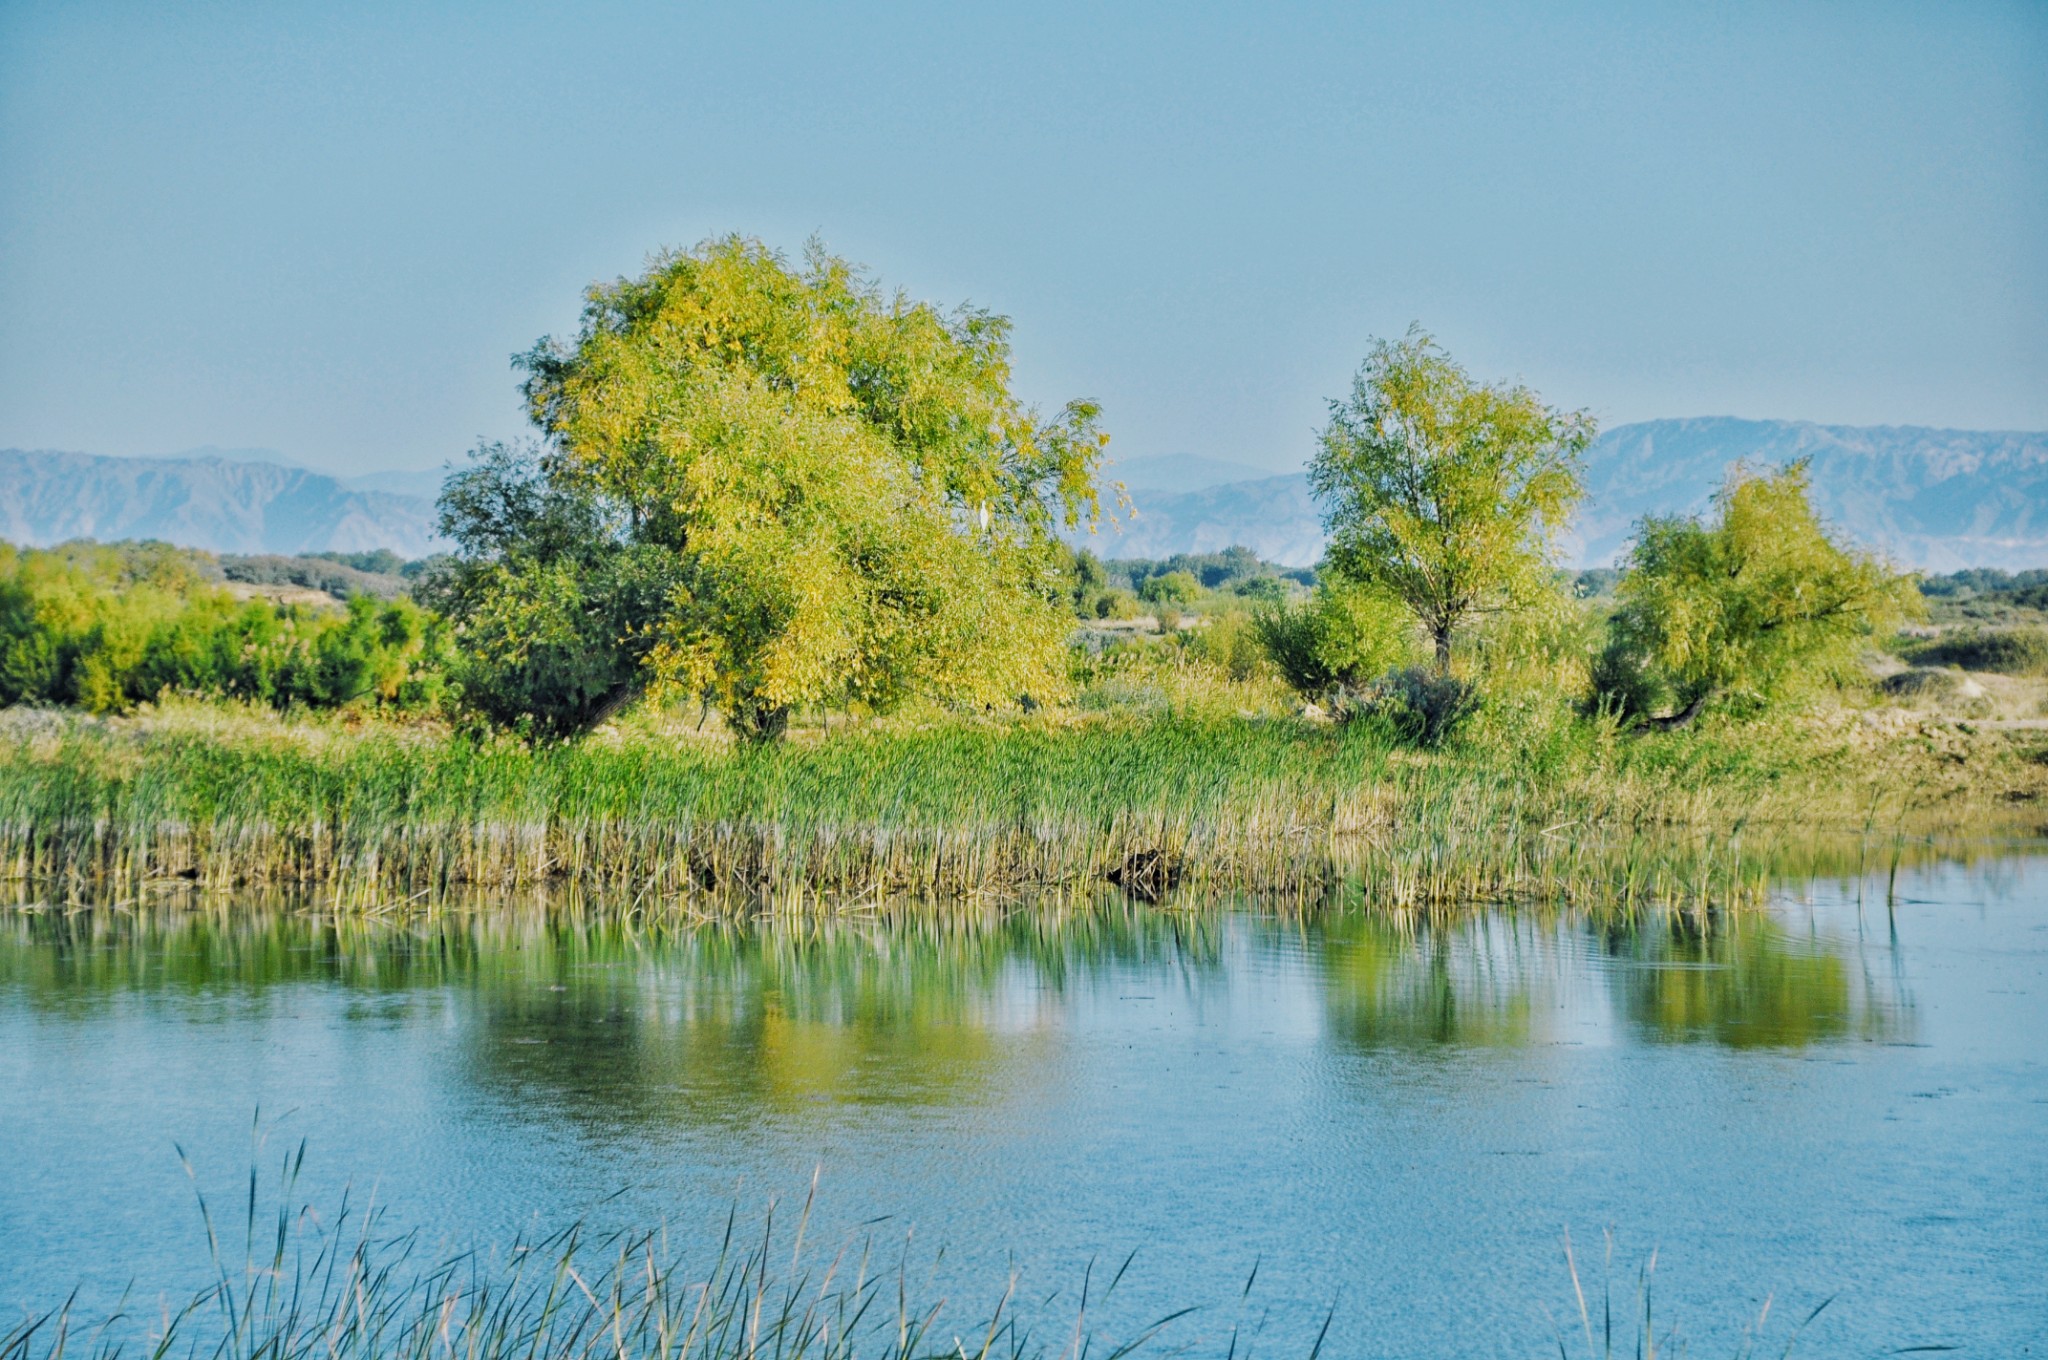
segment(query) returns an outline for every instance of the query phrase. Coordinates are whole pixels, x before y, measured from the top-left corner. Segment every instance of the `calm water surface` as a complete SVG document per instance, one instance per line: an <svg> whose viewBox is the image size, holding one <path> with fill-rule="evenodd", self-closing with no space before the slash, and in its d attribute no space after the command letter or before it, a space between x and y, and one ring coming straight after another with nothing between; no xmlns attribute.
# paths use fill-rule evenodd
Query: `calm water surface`
<svg viewBox="0 0 2048 1360"><path fill-rule="evenodd" d="M1800 1342L1801 1355L1874 1355L1920 1345L1972 1356L2048 1353L2048 856L1903 873L1889 914L1881 885L1823 884L1786 892L1772 911L1706 937L1660 920L1630 930L1537 913L1481 915L1452 928L1401 927L1358 915L1295 923L1249 906L1167 914L1133 908L974 929L711 930L660 939L562 926L518 907L425 926L341 924L294 912L0 921L0 1307L52 1302L82 1281L92 1297L197 1284L205 1246L175 1142L190 1153L200 1185L229 1200L251 1164L251 1127L260 1109L268 1163L285 1143L310 1142L304 1191L328 1202L350 1181L451 1247L589 1216L712 1237L729 1205L796 1197L819 1170L824 1238L868 1230L946 1249L935 1286L984 1313L1016 1260L1034 1297L1077 1281L1087 1260L1140 1253L1114 1303L1129 1320L1195 1303L1210 1309L1178 1326L1184 1341L1216 1335L1246 1310L1271 1310L1260 1354L1302 1354L1334 1301L1330 1355L1555 1355L1550 1321L1573 1307L1558 1247L1567 1226L1598 1278L1602 1229L1613 1229L1620 1293L1654 1246L1658 1308L1703 1356L1728 1354L1769 1295L1775 1322L1838 1296Z"/></svg>

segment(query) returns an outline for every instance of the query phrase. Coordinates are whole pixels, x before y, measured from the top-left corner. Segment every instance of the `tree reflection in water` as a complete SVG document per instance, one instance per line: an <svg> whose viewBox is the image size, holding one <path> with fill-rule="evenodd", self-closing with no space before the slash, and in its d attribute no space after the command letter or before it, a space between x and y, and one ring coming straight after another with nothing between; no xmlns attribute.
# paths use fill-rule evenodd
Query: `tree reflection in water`
<svg viewBox="0 0 2048 1360"><path fill-rule="evenodd" d="M1517 1047L1555 1037L1540 1018L1555 1012L1557 984L1590 943L1614 1013L1636 1037L1653 1042L1708 1042L1739 1048L1794 1048L1831 1040L1896 1040L1912 1036L1916 1021L1909 998L1857 969L1854 941L1797 933L1770 913L1701 915L1655 912L1612 918L1543 911L1490 911L1458 916L1403 917L1355 911L1327 916L1309 932L1321 967L1326 1015L1333 1039L1362 1050Z"/></svg>
<svg viewBox="0 0 2048 1360"><path fill-rule="evenodd" d="M1756 914L1701 918L1674 914L1629 930L1602 930L1600 940L1614 965L1609 971L1621 1010L1639 1037L1658 1042L1708 1041L1734 1048L1797 1048L1828 1040L1896 1040L1913 1032L1915 1015L1906 997L1882 997L1875 981L1853 970L1844 944L1796 934L1778 917Z"/></svg>

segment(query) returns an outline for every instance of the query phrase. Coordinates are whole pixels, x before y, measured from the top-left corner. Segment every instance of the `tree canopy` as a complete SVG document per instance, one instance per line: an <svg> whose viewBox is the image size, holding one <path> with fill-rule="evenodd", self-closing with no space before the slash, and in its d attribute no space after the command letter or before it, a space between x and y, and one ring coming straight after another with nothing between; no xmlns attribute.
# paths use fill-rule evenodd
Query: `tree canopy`
<svg viewBox="0 0 2048 1360"><path fill-rule="evenodd" d="M1594 671L1601 701L1624 715L1674 727L1690 721L1717 695L1773 698L1802 675L1832 660L1846 660L1859 639L1924 608L1913 580L1837 542L1816 515L1809 500L1807 467L1802 462L1768 474L1737 468L1716 498L1711 520L1653 516L1640 524L1628 567L1618 586L1620 605L1611 620L1609 642Z"/></svg>
<svg viewBox="0 0 2048 1360"><path fill-rule="evenodd" d="M747 735L774 736L793 707L810 704L888 708L915 694L981 706L1055 697L1065 690L1065 558L1053 534L1097 515L1095 472L1105 443L1094 404L1079 400L1046 418L1010 393L1009 321L970 306L947 313L882 288L814 243L798 265L756 241L731 236L656 258L642 276L591 289L573 342L543 341L521 359L530 414L547 442L523 475L508 467L443 497L447 531L465 545L464 638L496 658L494 674L530 678L536 655L582 656L569 679L568 727L603 711L605 689L633 683L703 696ZM574 521L565 541L540 542L549 515ZM529 685L515 702L537 706L542 694Z"/></svg>
<svg viewBox="0 0 2048 1360"><path fill-rule="evenodd" d="M1582 495L1580 459L1596 428L1589 413L1555 411L1526 387L1476 383L1427 333L1413 327L1402 340L1375 342L1344 400L1334 401L1309 472L1312 490L1325 507L1329 569L1340 577L1387 592L1405 605L1432 640L1439 669L1448 666L1455 633L1470 615L1511 607L1552 586L1550 542Z"/></svg>

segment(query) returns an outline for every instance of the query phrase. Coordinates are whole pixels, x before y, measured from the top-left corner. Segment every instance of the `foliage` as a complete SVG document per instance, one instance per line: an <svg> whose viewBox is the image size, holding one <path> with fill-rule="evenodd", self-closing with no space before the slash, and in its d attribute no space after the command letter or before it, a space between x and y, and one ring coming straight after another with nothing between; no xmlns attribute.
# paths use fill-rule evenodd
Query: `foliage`
<svg viewBox="0 0 2048 1360"><path fill-rule="evenodd" d="M1550 541L1582 494L1580 459L1596 428L1590 414L1553 410L1528 388L1476 383L1425 333L1413 327L1402 341L1375 343L1344 401L1334 401L1309 476L1331 537L1325 565L1342 578L1377 588L1403 602L1430 636L1439 669L1448 668L1454 637L1470 615L1518 608L1557 586L1550 564Z"/></svg>
<svg viewBox="0 0 2048 1360"><path fill-rule="evenodd" d="M1163 559L1126 558L1109 560L1103 564L1113 584L1139 593L1149 579L1173 573L1185 573L1193 577L1204 590L1246 593L1244 587L1253 586L1252 594L1265 587L1262 583L1277 585L1284 597L1287 582L1312 586L1316 577L1312 569L1288 569L1262 560L1250 548L1235 546L1220 551L1176 554Z"/></svg>
<svg viewBox="0 0 2048 1360"><path fill-rule="evenodd" d="M1921 578L1918 589L1929 599L1966 598L1983 595L2016 595L2048 590L2048 569L2035 569L2014 573L1992 568L1971 568L1944 575L1932 575Z"/></svg>
<svg viewBox="0 0 2048 1360"><path fill-rule="evenodd" d="M1241 608L1210 615L1205 626L1184 634L1184 648L1190 656L1215 667L1226 678L1235 682L1244 682L1268 671L1271 662L1254 618Z"/></svg>
<svg viewBox="0 0 2048 1360"><path fill-rule="evenodd" d="M290 586L325 592L342 601L357 593L389 598L406 593L407 581L398 572L405 564L387 550L380 554L350 554L353 559L377 561L387 557L395 566L391 572L375 571L338 558L345 555L325 554L300 556L223 554L219 560L221 574L229 581L255 585Z"/></svg>
<svg viewBox="0 0 2048 1360"><path fill-rule="evenodd" d="M1911 579L1834 541L1810 506L1806 466L1797 463L1767 476L1738 469L1716 499L1713 519L1649 518L1639 528L1606 645L1593 674L1597 702L1623 718L1687 722L1718 695L1766 702L1832 663L1846 664L1860 640L1917 610L1920 601ZM1656 717L1666 705L1677 708L1669 717Z"/></svg>
<svg viewBox="0 0 2048 1360"><path fill-rule="evenodd" d="M731 236L658 258L643 276L590 290L575 342L544 341L523 358L531 415L550 442L533 495L580 497L603 510L606 561L632 562L633 590L588 586L576 554L558 554L555 577L530 587L510 565L524 548L478 553L462 493L443 495L450 532L465 542L467 590L453 595L466 639L487 641L486 666L521 668L529 635L609 652L565 684L573 698L618 673L644 677L658 690L708 696L743 733L772 737L803 704L886 710L917 694L978 707L1059 696L1065 684L1062 550L1052 535L1097 513L1094 474L1104 443L1093 404L1078 401L1046 419L1010 394L1008 320L965 306L949 315L880 288L813 244L800 267L755 242ZM630 613L614 636L592 623L642 584L660 582L660 607ZM547 721L568 729L593 710L579 701ZM551 687L531 686L526 698L543 701Z"/></svg>
<svg viewBox="0 0 2048 1360"><path fill-rule="evenodd" d="M1180 605L1191 604L1204 593L1201 584L1191 572L1173 571L1147 578L1139 588L1140 597L1150 603Z"/></svg>
<svg viewBox="0 0 2048 1360"><path fill-rule="evenodd" d="M1067 567L1067 594L1071 601L1075 617L1084 619L1108 617L1108 598L1112 593L1109 573L1095 553L1085 549L1071 549Z"/></svg>
<svg viewBox="0 0 2048 1360"><path fill-rule="evenodd" d="M589 727L639 688L642 664L652 644L644 626L665 608L674 566L671 553L630 540L628 510L581 480L553 474L549 458L530 445L480 444L469 466L449 477L440 500L442 532L457 542L459 551L415 587L418 597L453 618L460 656L456 669L466 705L493 722L544 736L564 736Z"/></svg>
<svg viewBox="0 0 2048 1360"><path fill-rule="evenodd" d="M348 552L344 551L327 551L305 554L306 558L331 562L371 575L399 576L406 575L408 569L419 564L407 560L387 547L372 550Z"/></svg>
<svg viewBox="0 0 2048 1360"><path fill-rule="evenodd" d="M1389 596L1367 587L1326 581L1305 601L1292 604L1284 602L1261 608L1252 615L1252 631L1284 679L1305 698L1320 699L1339 686L1355 688L1412 659L1416 651L1413 624L1405 609Z"/></svg>
<svg viewBox="0 0 2048 1360"><path fill-rule="evenodd" d="M1438 747L1478 712L1482 704L1478 686L1446 671L1422 666L1407 666L1388 673L1356 692L1346 691L1340 694L1336 714L1342 721L1369 720L1382 724L1400 742L1426 748Z"/></svg>
<svg viewBox="0 0 2048 1360"><path fill-rule="evenodd" d="M239 601L207 579L208 558L155 543L109 545L75 544L41 552L0 545L0 704L63 704L98 713L121 712L166 693L246 699L276 707L332 708L364 704L412 710L434 710L446 697L444 628L414 603L355 596L342 611Z"/></svg>

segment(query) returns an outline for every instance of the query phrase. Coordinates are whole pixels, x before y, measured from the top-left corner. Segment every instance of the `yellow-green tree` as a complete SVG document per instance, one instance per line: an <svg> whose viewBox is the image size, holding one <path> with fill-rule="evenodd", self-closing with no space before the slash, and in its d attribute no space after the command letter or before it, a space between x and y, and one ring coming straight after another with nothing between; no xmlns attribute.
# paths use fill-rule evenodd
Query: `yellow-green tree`
<svg viewBox="0 0 2048 1360"><path fill-rule="evenodd" d="M1775 697L1804 675L1850 660L1860 640L1923 607L1912 578L1892 572L1883 562L1834 540L1810 505L1806 464L1797 463L1768 475L1738 468L1717 495L1711 520L1657 516L1642 521L1618 592L1620 601L1594 675L1598 700L1617 714L1670 728L1688 724L1715 698L1726 695L1761 701Z"/></svg>
<svg viewBox="0 0 2048 1360"><path fill-rule="evenodd" d="M1582 495L1580 459L1596 428L1589 413L1554 410L1526 387L1477 383L1419 327L1399 341L1376 341L1344 400L1334 401L1310 470L1311 488L1323 505L1330 538L1326 566L1332 574L1398 598L1430 637L1439 670L1448 668L1456 632L1473 615L1516 607L1553 586L1551 540Z"/></svg>
<svg viewBox="0 0 2048 1360"><path fill-rule="evenodd" d="M756 241L730 236L657 258L642 276L591 289L574 342L544 341L523 358L531 415L552 446L542 464L551 483L613 505L619 540L664 554L666 587L659 607L627 622L617 643L634 650L637 676L654 687L708 696L743 734L772 738L798 705L850 705L883 710L915 694L979 706L1058 697L1065 689L1064 555L1052 534L1097 514L1094 474L1104 445L1094 404L1076 401L1047 419L1010 393L1009 322L966 306L950 313L884 290L814 244L797 265Z"/></svg>

